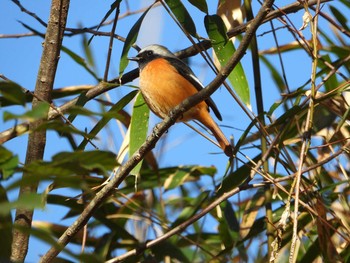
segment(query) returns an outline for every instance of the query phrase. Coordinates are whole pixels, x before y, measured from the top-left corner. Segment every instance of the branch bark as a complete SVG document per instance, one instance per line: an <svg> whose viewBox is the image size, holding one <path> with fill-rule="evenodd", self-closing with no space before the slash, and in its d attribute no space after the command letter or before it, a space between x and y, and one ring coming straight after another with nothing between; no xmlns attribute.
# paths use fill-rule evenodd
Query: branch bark
<svg viewBox="0 0 350 263"><path fill-rule="evenodd" d="M107 185L99 191L86 208L78 218L62 235L57 242L57 245L51 247L49 251L42 257L41 262L51 262L70 241L75 234L86 224L94 212L120 184L134 167L144 158L145 154L151 150L162 135L174 124L178 117L193 106L204 100L217 90L244 55L257 29L261 24L263 20L269 12L274 0L266 0L260 10L256 17L251 23L246 32L239 46L227 64L219 73L213 81L204 89L195 95L190 97L174 109L164 121L154 129L152 135L149 136L146 141L123 166L121 166L117 173Z"/></svg>
<svg viewBox="0 0 350 263"><path fill-rule="evenodd" d="M35 87L35 95L32 101L32 108L36 108L41 103L45 102L50 103L51 99L51 94L55 77L66 22L69 6L69 0L53 0L51 6L50 16L45 39L44 46ZM24 262L27 253L29 241L29 230L31 226L34 210L23 208L17 208L14 225L11 257L11 261L16 262ZM25 163L28 164L43 158L46 142L46 131L43 130L39 131L35 130L45 121L42 120L30 123L28 127L31 132L29 136ZM22 185L20 188L19 196L23 196L27 194L36 193L38 184L32 185ZM22 177L27 177L31 174L24 172Z"/></svg>

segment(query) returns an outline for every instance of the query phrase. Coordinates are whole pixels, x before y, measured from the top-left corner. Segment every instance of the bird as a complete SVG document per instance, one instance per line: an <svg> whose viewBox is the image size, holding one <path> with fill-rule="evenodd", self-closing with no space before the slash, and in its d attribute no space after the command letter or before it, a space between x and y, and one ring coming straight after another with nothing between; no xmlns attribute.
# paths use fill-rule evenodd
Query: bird
<svg viewBox="0 0 350 263"><path fill-rule="evenodd" d="M188 65L176 56L169 50L165 46L154 44L141 49L135 57L127 58L138 63L139 71L139 84L142 96L150 109L154 114L163 119L168 116L171 110L187 98L195 94L204 88L203 84L199 80ZM224 152L227 156L231 157L233 150L231 145L217 124L210 115L209 108L211 109L217 118L221 121L222 119L220 112L212 99L208 98L194 106L177 119L177 122L187 122L191 120L196 120L210 130L213 135Z"/></svg>

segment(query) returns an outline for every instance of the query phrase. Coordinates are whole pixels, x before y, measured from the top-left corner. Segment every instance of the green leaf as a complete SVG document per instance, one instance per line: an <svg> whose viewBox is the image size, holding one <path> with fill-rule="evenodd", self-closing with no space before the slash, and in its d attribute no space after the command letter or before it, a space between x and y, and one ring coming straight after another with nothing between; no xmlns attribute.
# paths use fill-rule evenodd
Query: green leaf
<svg viewBox="0 0 350 263"><path fill-rule="evenodd" d="M280 92L285 92L286 90L286 86L282 76L281 75L273 64L264 56L260 56L261 61L264 63L269 70L272 77L272 78L279 89Z"/></svg>
<svg viewBox="0 0 350 263"><path fill-rule="evenodd" d="M93 55L93 51L90 45L89 44L89 40L88 42L87 37L84 33L82 36L82 48L88 64L89 65L96 70L95 65L96 65L95 60ZM92 38L94 35L91 37Z"/></svg>
<svg viewBox="0 0 350 263"><path fill-rule="evenodd" d="M33 162L23 168L28 173L46 178L57 176L84 175L91 173L102 174L106 174L118 165L117 164L115 156L112 152L104 151L99 151L95 151L77 152L63 152L59 153L53 157L51 162L42 162L44 161Z"/></svg>
<svg viewBox="0 0 350 263"><path fill-rule="evenodd" d="M129 154L130 156L137 151L145 141L147 136L148 129L149 115L149 109L143 98L140 92L136 97L135 103L133 109L130 126L130 131ZM135 166L131 172L132 175L138 175L142 165L142 161Z"/></svg>
<svg viewBox="0 0 350 263"><path fill-rule="evenodd" d="M188 12L185 7L180 0L165 0L166 3L171 10L173 14L174 14L178 21L187 32L191 35L196 38L198 37L196 30L195 24L191 17L191 16Z"/></svg>
<svg viewBox="0 0 350 263"><path fill-rule="evenodd" d="M211 41L212 46L219 61L222 67L226 66L227 63L234 53L235 49L233 44L228 38L226 34L227 30L222 20L219 16L215 15L206 15L205 18L205 24L206 30ZM250 100L250 93L247 79L242 66L241 63L238 63L232 72L229 74L228 79L239 97L249 108L251 107Z"/></svg>
<svg viewBox="0 0 350 263"><path fill-rule="evenodd" d="M64 52L70 57L79 65L81 66L91 75L98 81L100 81L100 79L95 73L92 69L91 70L89 66L86 62L85 59L81 57L77 54L69 49L63 46L61 48L63 52Z"/></svg>
<svg viewBox="0 0 350 263"><path fill-rule="evenodd" d="M3 106L3 101L4 103L6 99L7 100L12 103L18 105L22 105L24 106L26 102L26 95L23 91L22 87L16 83L12 82L6 82L0 81L0 92L3 97L0 98L0 106Z"/></svg>
<svg viewBox="0 0 350 263"><path fill-rule="evenodd" d="M188 0L190 3L196 7L201 11L207 14L208 14L208 8L206 0Z"/></svg>
<svg viewBox="0 0 350 263"><path fill-rule="evenodd" d="M250 165L245 164L224 178L222 182L217 188L217 193L216 193L218 197L227 192L237 187L243 183L249 176L250 175L251 167ZM256 163L260 160L261 156L262 155L256 155L258 156L254 157L253 162Z"/></svg>
<svg viewBox="0 0 350 263"><path fill-rule="evenodd" d="M159 182L159 185L164 185L166 180L173 174L182 173L178 170L185 171L183 172L189 175L185 177L185 182L192 182L200 180L201 176L205 175L214 176L217 171L215 167L209 166L211 167L195 166L185 166L183 167L169 167L161 169L158 169L156 173L152 170L144 169L142 171L142 180L139 180L137 188L141 190L153 189L155 186L155 182ZM135 188L135 179L132 177L127 177L125 180L126 186L120 189L122 193L126 194L134 192Z"/></svg>
<svg viewBox="0 0 350 263"><path fill-rule="evenodd" d="M199 176L203 175L207 175L214 176L217 170L216 169L211 167L211 168L196 166L194 166L189 169L186 167L179 167L175 172L168 175L165 180L164 185L165 190L168 190L173 189L183 184L187 181L188 181L191 176L192 178L194 174L198 174Z"/></svg>
<svg viewBox="0 0 350 263"><path fill-rule="evenodd" d="M45 203L43 199L43 195L42 194L32 193L24 193L18 197L20 198L19 199L13 202L8 202L4 201L0 203L0 215L3 215L2 216L7 214L13 209L21 208L22 209L27 209L44 208Z"/></svg>
<svg viewBox="0 0 350 263"><path fill-rule="evenodd" d="M127 60L127 55L132 45L135 43L139 33L140 28L144 18L153 5L151 5L141 16L133 26L129 32L126 38L123 48L120 60L119 69L119 74L122 75L129 62L128 58Z"/></svg>
<svg viewBox="0 0 350 263"><path fill-rule="evenodd" d="M11 213L9 210L8 212L1 215L0 216L0 245L1 243L0 250L0 259L5 262L5 261L10 262L9 260L11 255L12 233L12 218ZM8 200L6 191L0 184L0 204L8 204Z"/></svg>
<svg viewBox="0 0 350 263"><path fill-rule="evenodd" d="M90 132L89 134L89 138L94 138L107 124L113 117L113 116L117 117L116 114L122 109L134 98L138 91L134 90L125 96L114 105L113 105L107 113L111 113L107 115L103 115L103 118L98 122L97 123ZM89 141L85 138L78 147L78 150L83 150Z"/></svg>
<svg viewBox="0 0 350 263"><path fill-rule="evenodd" d="M163 261L165 257L171 258L172 263L173 262L182 262L187 263L191 262L183 253L179 247L167 241L165 242L161 242L155 246L151 248L152 252L154 253L155 257L157 260L157 262L165 262Z"/></svg>
<svg viewBox="0 0 350 263"><path fill-rule="evenodd" d="M240 228L240 225L235 213L234 209L231 203L227 201L226 201L222 204L224 204L224 215L229 227L231 228L229 229L235 232L238 232Z"/></svg>
<svg viewBox="0 0 350 263"><path fill-rule="evenodd" d="M62 166L66 165L70 165L91 171L100 172L106 172L112 170L117 164L115 157L116 157L114 153L105 151L88 151L84 152L63 152L59 153L53 157L52 162L53 164Z"/></svg>
<svg viewBox="0 0 350 263"><path fill-rule="evenodd" d="M79 107L83 107L89 100L86 96L86 92L82 92L79 96L77 101L75 105ZM76 117L78 115L73 113L68 116L68 120L72 123Z"/></svg>
<svg viewBox="0 0 350 263"><path fill-rule="evenodd" d="M18 166L19 160L17 155L13 155L12 152L11 152L2 146L0 144L0 179L6 179L13 175L15 171Z"/></svg>
<svg viewBox="0 0 350 263"><path fill-rule="evenodd" d="M184 208L178 217L173 223L171 227L172 228L179 225L185 221L189 218L193 216L202 206L205 200L207 200L208 197L210 192L208 191L204 191L199 195L194 198L189 198L189 201Z"/></svg>
<svg viewBox="0 0 350 263"><path fill-rule="evenodd" d="M5 111L3 115L4 122L12 119L19 119L27 121L33 121L41 119L47 118L47 114L50 107L50 104L46 102L40 102L37 107L24 113L25 114L15 114L8 112Z"/></svg>
<svg viewBox="0 0 350 263"><path fill-rule="evenodd" d="M347 25L348 20L347 19L343 14L343 13L338 10L338 9L331 5L329 5L330 10L335 18L345 30L349 31L349 27Z"/></svg>
<svg viewBox="0 0 350 263"><path fill-rule="evenodd" d="M247 236L255 221L258 214L259 210L263 205L265 201L265 197L264 193L265 189L264 190L263 188L258 190L254 196L250 199L249 200L245 208L244 213L242 217L242 221L240 227L240 235L243 240L246 236Z"/></svg>

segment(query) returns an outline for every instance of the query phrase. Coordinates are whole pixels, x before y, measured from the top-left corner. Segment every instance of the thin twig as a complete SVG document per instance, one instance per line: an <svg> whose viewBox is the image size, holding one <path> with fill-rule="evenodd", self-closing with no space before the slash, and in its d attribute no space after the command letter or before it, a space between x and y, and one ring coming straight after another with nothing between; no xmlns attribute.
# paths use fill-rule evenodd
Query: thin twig
<svg viewBox="0 0 350 263"><path fill-rule="evenodd" d="M110 34L110 39L109 43L108 52L106 63L105 71L103 80L106 81L108 80L108 76L110 64L111 56L112 54L114 37L113 37L115 32L118 20L118 18L120 11L120 2L118 2L116 8L115 12L115 16L112 28Z"/></svg>

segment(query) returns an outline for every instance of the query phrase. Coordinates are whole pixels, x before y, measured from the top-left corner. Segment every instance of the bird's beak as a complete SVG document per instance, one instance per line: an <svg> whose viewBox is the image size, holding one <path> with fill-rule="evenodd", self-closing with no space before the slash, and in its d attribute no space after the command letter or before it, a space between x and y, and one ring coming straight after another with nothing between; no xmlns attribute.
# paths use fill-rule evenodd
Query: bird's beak
<svg viewBox="0 0 350 263"><path fill-rule="evenodd" d="M140 57L128 57L128 60L134 61L138 62L140 59Z"/></svg>

